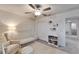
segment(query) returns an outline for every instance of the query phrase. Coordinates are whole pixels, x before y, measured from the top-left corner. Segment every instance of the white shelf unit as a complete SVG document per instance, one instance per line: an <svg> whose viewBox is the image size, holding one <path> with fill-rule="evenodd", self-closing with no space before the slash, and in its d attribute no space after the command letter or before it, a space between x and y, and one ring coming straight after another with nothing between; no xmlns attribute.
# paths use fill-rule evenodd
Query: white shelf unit
<svg viewBox="0 0 79 59"><path fill-rule="evenodd" d="M53 45L53 46L58 47L58 37L56 36L48 35L48 44Z"/></svg>

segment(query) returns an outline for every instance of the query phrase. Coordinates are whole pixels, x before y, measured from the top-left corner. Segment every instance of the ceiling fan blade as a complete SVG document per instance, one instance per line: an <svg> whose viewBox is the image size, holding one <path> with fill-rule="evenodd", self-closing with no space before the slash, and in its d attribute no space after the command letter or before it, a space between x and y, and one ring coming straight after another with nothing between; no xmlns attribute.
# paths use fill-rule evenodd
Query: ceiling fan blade
<svg viewBox="0 0 79 59"><path fill-rule="evenodd" d="M41 14L44 16L50 16L52 14Z"/></svg>
<svg viewBox="0 0 79 59"><path fill-rule="evenodd" d="M35 4L36 8L40 8L42 6L39 4Z"/></svg>
<svg viewBox="0 0 79 59"><path fill-rule="evenodd" d="M34 4L27 4L34 9L36 8L32 5Z"/></svg>
<svg viewBox="0 0 79 59"><path fill-rule="evenodd" d="M46 14L42 14L44 16L48 16Z"/></svg>
<svg viewBox="0 0 79 59"><path fill-rule="evenodd" d="M47 8L46 8L42 11L47 11L52 9L49 7Z"/></svg>
<svg viewBox="0 0 79 59"><path fill-rule="evenodd" d="M29 14L33 12L31 12L25 12L25 14Z"/></svg>

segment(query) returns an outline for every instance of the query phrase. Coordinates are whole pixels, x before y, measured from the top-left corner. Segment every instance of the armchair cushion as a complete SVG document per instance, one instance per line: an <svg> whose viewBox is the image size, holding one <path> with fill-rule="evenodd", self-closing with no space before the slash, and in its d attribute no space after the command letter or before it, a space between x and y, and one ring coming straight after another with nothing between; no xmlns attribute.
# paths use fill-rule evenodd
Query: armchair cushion
<svg viewBox="0 0 79 59"><path fill-rule="evenodd" d="M14 54L19 51L19 44L13 44L6 47L6 54Z"/></svg>

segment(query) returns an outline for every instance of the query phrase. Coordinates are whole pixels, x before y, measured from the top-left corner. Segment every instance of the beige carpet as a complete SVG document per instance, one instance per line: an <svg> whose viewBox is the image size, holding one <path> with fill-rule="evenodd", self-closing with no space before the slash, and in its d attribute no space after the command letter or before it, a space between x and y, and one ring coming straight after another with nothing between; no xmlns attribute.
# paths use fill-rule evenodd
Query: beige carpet
<svg viewBox="0 0 79 59"><path fill-rule="evenodd" d="M52 47L46 45L36 41L37 42L32 43L31 46L32 46L34 50L33 53L36 54L67 54L67 52L63 51L62 51L59 49Z"/></svg>

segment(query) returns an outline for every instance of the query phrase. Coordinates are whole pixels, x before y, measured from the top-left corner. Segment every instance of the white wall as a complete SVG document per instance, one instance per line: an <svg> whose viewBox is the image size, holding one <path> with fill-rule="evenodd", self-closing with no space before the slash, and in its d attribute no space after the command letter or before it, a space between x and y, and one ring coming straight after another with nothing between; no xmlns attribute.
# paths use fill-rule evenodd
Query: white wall
<svg viewBox="0 0 79 59"><path fill-rule="evenodd" d="M18 37L19 36L18 38L21 39L30 37L34 37L34 31L35 33L34 29L35 31L34 27L35 25L33 24L35 24L34 20L31 20L26 18L26 20L18 25L17 26Z"/></svg>
<svg viewBox="0 0 79 59"><path fill-rule="evenodd" d="M8 24L12 24L11 23L17 26L14 27L16 27L17 37L19 39L21 39L34 36L34 30L35 20L31 19L28 17L27 16L25 17L14 14L12 14L12 13L0 10L0 34L1 34L7 31L8 29Z"/></svg>
<svg viewBox="0 0 79 59"><path fill-rule="evenodd" d="M39 34L37 34L39 38L43 40L48 41L47 38L48 40L48 31L49 33L48 24L48 20L47 19L49 18L43 18L35 20L37 21L37 33Z"/></svg>
<svg viewBox="0 0 79 59"><path fill-rule="evenodd" d="M59 41L59 46L65 46L65 41L66 43L65 36L65 18L73 17L74 16L78 16L79 14L79 9L71 11L70 11L58 14L55 14L55 15L51 17L51 20L55 22L54 23L58 24L58 28L56 32L55 33L56 34L58 35ZM53 31L51 32L50 33L49 26L48 22L50 19L50 17L46 18L46 17L38 19L37 20L38 24L37 22L38 28L37 32L38 30L38 37L43 40L48 41L48 37L47 36L52 33L54 33Z"/></svg>

